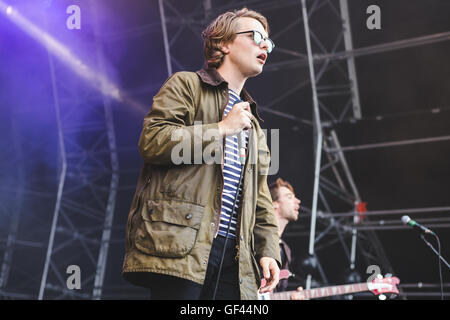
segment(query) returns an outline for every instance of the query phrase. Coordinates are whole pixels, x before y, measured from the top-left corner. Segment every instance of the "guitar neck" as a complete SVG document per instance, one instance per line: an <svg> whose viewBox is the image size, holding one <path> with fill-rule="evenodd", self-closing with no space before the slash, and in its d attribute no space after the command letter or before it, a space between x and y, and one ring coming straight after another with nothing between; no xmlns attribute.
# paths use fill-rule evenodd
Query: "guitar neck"
<svg viewBox="0 0 450 320"><path fill-rule="evenodd" d="M319 288L309 289L301 291L305 298L306 299L313 299L330 296L341 295L359 292L369 291L367 283L357 283L355 284L351 284ZM271 300L290 300L291 293L298 291L287 291L285 292L279 292L271 294Z"/></svg>

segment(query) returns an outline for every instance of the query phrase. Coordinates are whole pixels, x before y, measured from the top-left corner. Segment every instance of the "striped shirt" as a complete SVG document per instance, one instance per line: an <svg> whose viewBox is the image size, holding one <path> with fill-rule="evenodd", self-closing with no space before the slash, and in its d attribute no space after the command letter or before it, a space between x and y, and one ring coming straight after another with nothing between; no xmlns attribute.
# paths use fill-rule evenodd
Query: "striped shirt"
<svg viewBox="0 0 450 320"><path fill-rule="evenodd" d="M229 229L228 236L230 238L236 238L236 230L238 210L242 193L242 188L239 186L239 192L236 201L235 209L233 212L233 204L235 199L240 177L242 166L239 160L238 135L235 135L225 137L225 148L223 173L224 179L224 185L222 194L221 205L220 224L218 233L222 236L226 236L231 216L231 225ZM242 101L236 93L229 88L229 100L224 112L224 118L232 108L234 104ZM248 135L247 131L244 131L246 141L245 146L247 149L248 141Z"/></svg>

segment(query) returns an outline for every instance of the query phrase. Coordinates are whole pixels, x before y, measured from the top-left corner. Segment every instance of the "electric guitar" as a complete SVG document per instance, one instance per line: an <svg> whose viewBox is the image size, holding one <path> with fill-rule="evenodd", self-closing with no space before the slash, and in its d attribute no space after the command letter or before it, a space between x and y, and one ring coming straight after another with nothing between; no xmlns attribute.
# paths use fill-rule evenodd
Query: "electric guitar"
<svg viewBox="0 0 450 320"><path fill-rule="evenodd" d="M291 300L291 294L294 293L306 300L332 296L349 294L359 292L371 291L373 294L378 295L388 293L398 294L399 292L396 286L401 281L396 277L388 277L382 278L376 278L370 282L357 283L344 285L326 287L310 289L299 291L290 291L271 293L272 292L260 294L258 290L258 300ZM288 278L290 274L288 270L283 270L280 274L280 279L284 279ZM262 279L262 286L265 286L265 279Z"/></svg>

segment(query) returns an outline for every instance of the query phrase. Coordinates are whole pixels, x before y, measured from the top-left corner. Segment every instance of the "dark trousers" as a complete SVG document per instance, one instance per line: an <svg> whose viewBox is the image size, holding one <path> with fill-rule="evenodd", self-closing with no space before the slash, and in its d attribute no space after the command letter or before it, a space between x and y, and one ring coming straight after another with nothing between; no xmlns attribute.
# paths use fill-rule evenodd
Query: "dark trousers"
<svg viewBox="0 0 450 320"><path fill-rule="evenodd" d="M203 286L194 282L181 278L165 275L154 274L149 275L149 284L151 291L151 300L208 300L212 299L217 279L222 252L225 241L224 237L218 235L213 242L209 259L205 280ZM240 300L239 280L238 271L238 261L235 259L236 255L236 240L228 238L226 246L224 260L216 296L216 300Z"/></svg>

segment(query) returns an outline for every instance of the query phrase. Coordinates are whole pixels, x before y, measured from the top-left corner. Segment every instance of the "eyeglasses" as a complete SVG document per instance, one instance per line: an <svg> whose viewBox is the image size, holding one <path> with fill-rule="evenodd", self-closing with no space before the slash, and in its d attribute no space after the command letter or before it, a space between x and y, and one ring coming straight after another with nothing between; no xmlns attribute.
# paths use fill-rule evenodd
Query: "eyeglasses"
<svg viewBox="0 0 450 320"><path fill-rule="evenodd" d="M264 38L262 34L258 31L254 30L249 31L238 32L235 34L253 33L253 39L257 45L260 45L263 40L266 42L267 46L267 53L270 53L273 49L275 46L274 42L269 38L268 37Z"/></svg>

